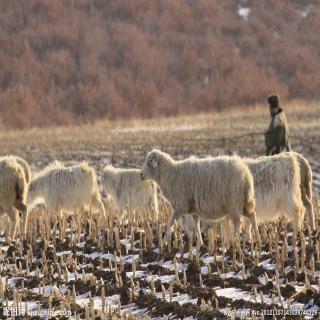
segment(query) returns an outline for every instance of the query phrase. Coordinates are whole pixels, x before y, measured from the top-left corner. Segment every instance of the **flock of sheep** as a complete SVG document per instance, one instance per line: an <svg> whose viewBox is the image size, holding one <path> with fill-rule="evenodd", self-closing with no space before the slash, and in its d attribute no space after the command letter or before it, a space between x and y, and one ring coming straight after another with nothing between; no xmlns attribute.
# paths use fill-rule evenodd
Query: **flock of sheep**
<svg viewBox="0 0 320 320"><path fill-rule="evenodd" d="M183 216L188 218L184 220L195 233L200 243L202 242L200 221L212 223L226 219L232 222L236 235L240 235L241 225L247 225L247 230L253 228L255 239L259 242L258 222L273 221L279 217L284 216L293 221L294 234L300 230L306 210L310 228L315 230L315 220L312 202L312 170L306 158L296 152L288 152L277 155L253 159L230 156L209 157L202 159L191 157L182 161L176 161L170 155L158 150L152 150L147 156L141 169L123 169L106 166L102 174L102 186L116 207L120 220L129 208L137 212L154 212L152 218L155 222L159 215L158 200L161 199L170 203L171 215L167 223L165 242L171 238L171 230L176 220ZM105 217L106 213L100 192L95 170L86 163L67 167L57 160L33 176L28 163L19 157L13 156L0 157L0 216L8 215L9 221L7 233L9 241L14 239L18 223L21 216L22 222L21 234L26 234L28 213L39 199L43 201L46 208L51 214L61 216L66 213L74 213L86 206L90 206Z"/></svg>

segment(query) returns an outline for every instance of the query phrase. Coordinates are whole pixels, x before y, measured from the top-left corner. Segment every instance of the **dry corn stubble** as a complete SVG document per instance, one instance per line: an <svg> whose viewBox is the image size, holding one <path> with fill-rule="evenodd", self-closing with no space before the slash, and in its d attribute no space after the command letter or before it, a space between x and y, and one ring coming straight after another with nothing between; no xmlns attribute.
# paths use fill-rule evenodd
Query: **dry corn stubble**
<svg viewBox="0 0 320 320"><path fill-rule="evenodd" d="M2 254L8 254L0 264L1 279L0 294L1 300L18 306L25 305L27 301L39 301L37 308L48 306L57 309L70 308L77 313L76 318L89 319L99 315L102 319L125 318L118 312L131 302L139 309L147 308L150 317L165 314L165 310L173 310L182 318L189 314L204 319L207 312L215 312L223 319L222 308L238 309L243 308L263 309L271 301L268 307L278 309L298 302L307 305L313 298L314 304L319 303L320 283L318 273L320 269L319 216L317 195L313 199L316 211L317 231L311 234L307 224L295 240L292 236L292 226L283 221L260 226L261 244L256 246L245 233L240 239L233 240L231 231L227 225L223 226L221 232L214 230L204 236L205 246L200 248L195 236L186 233L176 225L169 246L165 246L162 241L169 212L164 208L157 221L149 218L147 214L134 212L129 208L127 217L121 221L113 208L107 206L107 221L93 216L91 210L80 210L70 217L51 214L41 207L30 213L26 242L19 241L9 250L2 246ZM157 145L182 158L191 154L214 154L236 150L242 155L263 154L262 139L258 136L233 139L233 136L259 131L264 128L267 117L255 122L256 110L242 118L240 114L227 114L198 117L201 128L190 132L175 132L142 134L138 132L130 135L108 135L103 143L97 133L103 126L92 127L93 135L84 136L75 128L87 151L74 148L67 128L56 134L54 129L48 131L52 135L38 144L33 157L44 165L51 160L49 156L80 160L93 154L92 163L102 161L105 157L101 153L113 151L110 155L117 165L139 167L147 149ZM320 157L314 147L320 140L317 132L319 116L314 108L301 111L294 107L287 111L292 130L293 144L301 146L301 151L311 158ZM235 300L222 295L207 294L207 290L214 288L219 294L219 287L236 289L251 293L255 296L250 302ZM11 144L13 137L11 132L6 141L0 140L4 152L21 153L23 142L28 149L29 143L20 133L15 133L16 142ZM198 304L181 306L173 302L184 295L197 300ZM62 138L65 143L64 150L58 152L52 140ZM10 280L16 277L24 278L13 287ZM37 141L34 132L27 132L30 141ZM302 113L313 121L301 122ZM84 305L79 304L81 295L87 296ZM208 264L203 258L206 254L213 257ZM116 295L120 298L112 304L109 298ZM185 119L186 124L192 126L194 119ZM253 278L263 279L263 283L253 283ZM173 276L169 282L160 282L168 276ZM96 309L97 301L101 302L101 310ZM127 272L134 273L133 279L128 277ZM139 281L141 270L145 273ZM45 152L51 148L53 153ZM150 294L155 300L148 299ZM130 153L122 152L130 149ZM191 265L197 266L191 270Z"/></svg>

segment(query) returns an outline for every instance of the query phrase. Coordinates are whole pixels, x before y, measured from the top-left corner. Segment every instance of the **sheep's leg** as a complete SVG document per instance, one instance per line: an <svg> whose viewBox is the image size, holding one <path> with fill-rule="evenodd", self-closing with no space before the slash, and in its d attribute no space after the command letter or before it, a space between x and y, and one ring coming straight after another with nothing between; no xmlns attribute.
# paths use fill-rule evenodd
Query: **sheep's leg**
<svg viewBox="0 0 320 320"><path fill-rule="evenodd" d="M3 231L7 229L7 228L6 226L2 226L5 225L4 219L3 216L5 214L4 210L3 212L1 206L0 209L0 235L2 230Z"/></svg>
<svg viewBox="0 0 320 320"><path fill-rule="evenodd" d="M240 230L241 225L240 212L239 212L236 210L232 213L231 218L233 224L234 230L234 234L235 242L236 244L239 240L239 251L241 251L240 240L241 239L240 236L241 228Z"/></svg>
<svg viewBox="0 0 320 320"><path fill-rule="evenodd" d="M251 226L250 227L252 227L254 232L256 242L260 242L260 238L259 231L256 219L256 212L254 211L250 213L245 213L245 218L246 216L249 220L251 224ZM249 231L249 232L251 231L250 228Z"/></svg>
<svg viewBox="0 0 320 320"><path fill-rule="evenodd" d="M237 249L238 249L239 255L242 255L241 243L240 232L241 231L240 227L241 225L240 212L236 211L235 210L233 214L231 217L232 223L233 221L234 233L234 242L233 242Z"/></svg>
<svg viewBox="0 0 320 320"><path fill-rule="evenodd" d="M9 242L13 241L15 237L16 231L17 226L19 218L18 216L18 212L17 210L13 208L9 208L7 211L8 217L10 218L9 231L9 233L8 231L10 239Z"/></svg>
<svg viewBox="0 0 320 320"><path fill-rule="evenodd" d="M305 207L307 211L308 219L310 225L312 230L316 230L315 221L313 206L312 201L310 201L310 200L305 193L302 193L302 200Z"/></svg>
<svg viewBox="0 0 320 320"><path fill-rule="evenodd" d="M298 233L301 229L301 227L303 219L302 220L303 214L303 209L298 206L297 206L294 211L293 218L293 230L294 238L297 239L298 239Z"/></svg>
<svg viewBox="0 0 320 320"><path fill-rule="evenodd" d="M58 208L54 208L56 209L51 210L52 217L54 220L53 228L54 234L54 239L57 235L57 231L58 229L57 226L59 222L60 235L61 233L61 218L62 214L60 210Z"/></svg>
<svg viewBox="0 0 320 320"><path fill-rule="evenodd" d="M227 236L228 241L232 241L232 234L236 233L235 232L234 224L233 223L232 224L230 219L225 219L221 221L221 224L224 224L225 228L225 229ZM240 219L239 232L239 236L240 234L241 220Z"/></svg>
<svg viewBox="0 0 320 320"><path fill-rule="evenodd" d="M297 193L291 192L287 198L286 196L286 201L284 204L283 208L285 213L292 221L293 233L294 239L298 239L298 232L300 231L304 217L305 209L303 205L302 197L303 191L301 195L299 195Z"/></svg>
<svg viewBox="0 0 320 320"><path fill-rule="evenodd" d="M103 203L100 199L96 200L98 201L98 207L99 205L101 212L102 210L102 214L105 222L107 219L105 208Z"/></svg>
<svg viewBox="0 0 320 320"><path fill-rule="evenodd" d="M252 238L252 234L251 233L252 229L252 225L249 219L250 218L247 218L242 221L242 230L245 230L246 236L246 240L249 242L251 242Z"/></svg>
<svg viewBox="0 0 320 320"><path fill-rule="evenodd" d="M165 244L169 241L171 237L171 233L173 225L175 221L176 220L180 218L183 214L179 212L176 211L175 210L169 219L169 220L167 224L166 231L166 233L163 240Z"/></svg>
<svg viewBox="0 0 320 320"><path fill-rule="evenodd" d="M211 225L212 232L214 233L217 238L218 230L218 223L220 222L214 221L213 221Z"/></svg>
<svg viewBox="0 0 320 320"><path fill-rule="evenodd" d="M231 223L230 224L230 219L224 219L217 222L217 223L220 228L220 237L225 239L226 242L230 242L228 241L232 240L232 234L234 233L234 229L231 233L230 231Z"/></svg>
<svg viewBox="0 0 320 320"><path fill-rule="evenodd" d="M195 230L196 234L201 246L203 245L203 241L201 233L200 220L199 216L196 215L194 216L193 217L195 221Z"/></svg>
<svg viewBox="0 0 320 320"><path fill-rule="evenodd" d="M127 207L120 211L119 222L120 225L125 225L127 220L131 220L129 219L132 218L131 222L135 223L136 219L133 210L132 210Z"/></svg>
<svg viewBox="0 0 320 320"><path fill-rule="evenodd" d="M240 228L241 222L240 217L238 213L239 212L235 212L231 217L233 223L235 234L236 235L240 238Z"/></svg>
<svg viewBox="0 0 320 320"><path fill-rule="evenodd" d="M154 222L157 222L159 219L159 205L157 196L156 195L151 198L151 205L154 215Z"/></svg>
<svg viewBox="0 0 320 320"><path fill-rule="evenodd" d="M211 226L211 231L209 228L209 232L211 232L212 238L211 237L212 241L212 245L213 251L215 254L217 251L217 246L218 230L218 222L216 221L212 221Z"/></svg>
<svg viewBox="0 0 320 320"><path fill-rule="evenodd" d="M151 206L151 210L153 213L153 218L154 220L153 219L154 222L158 221L158 207L156 206Z"/></svg>
<svg viewBox="0 0 320 320"><path fill-rule="evenodd" d="M116 209L116 214L118 218L119 225L123 224L122 223L122 222L124 215L124 209L121 207L120 207Z"/></svg>
<svg viewBox="0 0 320 320"><path fill-rule="evenodd" d="M305 211L305 209L302 202L298 199L293 198L292 200L288 202L286 208L285 207L288 216L292 218L293 232L294 238L297 239L298 237L298 233L301 229Z"/></svg>
<svg viewBox="0 0 320 320"><path fill-rule="evenodd" d="M56 236L57 225L58 221L57 223L57 215L53 213L50 212L49 214L49 218L50 228L52 225L52 227L51 231L52 229L54 240Z"/></svg>
<svg viewBox="0 0 320 320"><path fill-rule="evenodd" d="M194 231L192 232L196 233L196 227L195 220L193 216L189 214L186 214L182 216L180 220L181 222L181 227L185 230L189 232Z"/></svg>
<svg viewBox="0 0 320 320"><path fill-rule="evenodd" d="M101 200L99 195L94 195L93 199L93 203L94 207L99 208L102 213L105 221L107 220L105 208L103 202Z"/></svg>
<svg viewBox="0 0 320 320"><path fill-rule="evenodd" d="M28 220L28 216L29 214L28 209L25 214L22 214L22 226L21 235L22 237L26 237L27 226Z"/></svg>

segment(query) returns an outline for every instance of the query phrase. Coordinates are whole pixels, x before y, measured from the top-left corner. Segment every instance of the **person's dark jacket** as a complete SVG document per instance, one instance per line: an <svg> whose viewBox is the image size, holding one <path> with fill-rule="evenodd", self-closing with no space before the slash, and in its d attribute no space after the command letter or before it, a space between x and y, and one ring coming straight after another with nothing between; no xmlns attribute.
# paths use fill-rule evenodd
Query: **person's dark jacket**
<svg viewBox="0 0 320 320"><path fill-rule="evenodd" d="M272 119L268 129L266 133L265 132L265 137L266 155L271 155L280 153L283 151L290 151L290 145L288 136L289 132L287 121L285 114L280 107L277 112L272 115Z"/></svg>

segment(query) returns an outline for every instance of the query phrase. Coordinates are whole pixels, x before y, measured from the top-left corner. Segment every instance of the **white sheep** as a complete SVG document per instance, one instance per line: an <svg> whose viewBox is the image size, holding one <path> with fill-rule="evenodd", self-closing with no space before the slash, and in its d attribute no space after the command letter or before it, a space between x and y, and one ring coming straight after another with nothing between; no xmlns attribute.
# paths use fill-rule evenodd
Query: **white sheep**
<svg viewBox="0 0 320 320"><path fill-rule="evenodd" d="M289 220L293 220L293 226L295 231L299 230L304 216L303 204L306 207L308 214L310 224L313 229L315 228L314 219L314 214L312 202L312 172L308 161L300 154L292 152L271 156L265 156L254 159L246 158L245 161L253 175L256 204L256 216L258 222L267 222L275 221L278 217L286 216ZM187 230L195 230L194 224L189 216L186 225ZM250 232L250 225L245 228ZM215 223L209 226L217 227ZM202 221L205 225L209 223Z"/></svg>
<svg viewBox="0 0 320 320"><path fill-rule="evenodd" d="M255 214L255 207L253 179L249 169L239 157L222 157L199 159L193 157L182 161L175 161L167 154L158 150L153 150L147 155L141 171L141 180L153 180L157 182L166 198L170 201L174 211L168 222L166 231L165 242L169 239L174 221L185 214L192 214L196 221L197 228L196 232L200 243L203 243L200 228L200 218L212 220L220 220L230 216L238 236L240 232L240 223L241 217L245 217L249 219L254 228L257 239L259 238Z"/></svg>
<svg viewBox="0 0 320 320"><path fill-rule="evenodd" d="M301 196L300 183L300 173L299 164L297 158L291 154L286 153L282 153L277 155L260 157L256 159L247 158L245 161L253 175L256 204L256 216L258 222L264 222L273 221L282 216L287 216L289 220L293 220L294 231L300 230L304 215L304 210Z"/></svg>
<svg viewBox="0 0 320 320"><path fill-rule="evenodd" d="M102 184L105 191L112 199L115 204L121 218L128 207L129 208L138 213L140 212L144 213L151 209L154 214L154 219L158 219L157 185L151 181L142 182L140 176L141 171L138 169L131 169L115 168L110 165L104 168L102 176Z"/></svg>
<svg viewBox="0 0 320 320"><path fill-rule="evenodd" d="M100 210L105 218L106 217L104 205L101 200L101 196L99 191L96 174L94 169L84 162L78 165L66 167L60 161L55 161L38 173L33 177L29 186L29 190L27 200L28 204L31 208L37 199L42 199L48 211L52 214L57 214L60 216L64 213L72 213L77 209L87 206Z"/></svg>
<svg viewBox="0 0 320 320"><path fill-rule="evenodd" d="M315 225L315 217L313 205L312 179L312 170L308 160L300 154L296 152L290 152L286 154L288 154L294 156L298 160L300 172L300 185L301 195L302 201L307 213L308 219L309 222L312 229L315 230L316 226Z"/></svg>
<svg viewBox="0 0 320 320"><path fill-rule="evenodd" d="M30 183L32 174L31 173L31 169L27 161L22 158L18 156L12 155L6 155L8 156L1 157L0 160L7 159L13 159L22 167L24 171L25 177L27 184L29 184Z"/></svg>
<svg viewBox="0 0 320 320"><path fill-rule="evenodd" d="M26 199L27 191L27 184L24 171L21 165L13 157L9 157L0 159L0 215L7 214L10 220L8 233L11 241L15 238L16 229L19 219L19 211L25 216L27 213Z"/></svg>
<svg viewBox="0 0 320 320"><path fill-rule="evenodd" d="M161 212L161 217L162 221L167 221L168 218L172 215L173 211L173 209L170 202L166 199L158 185L157 186L157 192L158 206L158 210L160 214Z"/></svg>
<svg viewBox="0 0 320 320"><path fill-rule="evenodd" d="M22 158L18 156L12 155L6 155L8 156L1 157L0 160L7 159L12 159L16 161L22 168L24 172L27 185L29 185L32 176L31 171L31 169L28 163ZM26 224L27 214L23 214L22 217L22 228L21 233L25 235L26 231Z"/></svg>

